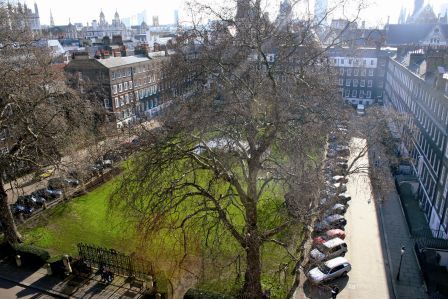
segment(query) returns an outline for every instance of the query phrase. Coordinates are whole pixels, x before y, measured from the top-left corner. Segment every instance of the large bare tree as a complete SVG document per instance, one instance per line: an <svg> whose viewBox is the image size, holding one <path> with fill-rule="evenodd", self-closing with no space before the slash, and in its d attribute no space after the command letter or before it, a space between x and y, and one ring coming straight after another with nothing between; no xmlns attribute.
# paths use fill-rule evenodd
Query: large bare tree
<svg viewBox="0 0 448 299"><path fill-rule="evenodd" d="M76 93L66 87L62 67L52 64L53 54L47 46L46 41L39 40L35 34L29 29L28 16L20 5L12 6L0 0L0 75L2 79L0 83L0 129L4 137L0 154L0 171L3 177L0 183L0 220L3 225L6 240L11 243L20 242L22 238L15 224L8 202L8 198L5 188L4 176L7 172L13 178L25 168L38 168L58 162L64 153L64 148L71 146L78 146L73 141L72 137L85 135L84 125L89 121L90 107L88 103L80 100Z"/></svg>
<svg viewBox="0 0 448 299"><path fill-rule="evenodd" d="M111 199L112 206L121 208L137 226L143 238L155 231L164 229L185 232L185 238L180 242L185 248L191 234L203 236L201 247L213 246L210 239L224 239L228 235L237 245L235 256L241 253L243 257L244 278L239 296L243 298L262 298L262 247L269 243L283 247L290 257L294 275L300 270L303 259L303 245L309 234L309 226L318 209L320 173L327 134L339 116L338 109L341 103L331 67L325 55L326 48L320 44L315 30L320 25L313 20L293 21L291 17L292 7L284 4L276 21L270 20L262 7L261 1L237 1L236 15L234 9L216 9L210 6L197 4L191 7L195 23L178 37L169 65L166 65L164 86L175 88L175 92L170 93L171 105L159 119L160 127L143 135L141 141L142 151L136 155L118 189ZM206 25L200 25L201 15L207 15L214 20ZM300 282L295 279L294 288Z"/></svg>

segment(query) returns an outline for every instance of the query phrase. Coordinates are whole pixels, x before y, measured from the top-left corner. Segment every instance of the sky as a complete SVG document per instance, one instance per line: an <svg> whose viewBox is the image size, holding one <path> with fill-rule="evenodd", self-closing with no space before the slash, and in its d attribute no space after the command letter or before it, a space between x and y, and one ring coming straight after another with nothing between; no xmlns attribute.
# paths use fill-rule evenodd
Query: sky
<svg viewBox="0 0 448 299"><path fill-rule="evenodd" d="M157 15L161 24L167 24L174 23L174 10L178 9L181 21L186 19L188 14L184 11L186 0L94 0L96 1L89 0L35 0L39 9L41 20L41 24L50 24L50 11L51 9L56 25L63 25L68 24L70 18L71 23L82 22L85 26L86 22L90 23L95 19L99 20L99 16L101 9L105 14L106 20L110 23L116 10L117 10L121 18L134 16L138 13L146 10L147 20L149 24L152 22L152 16ZM368 7L362 12L361 17L366 20L368 26L380 25L380 27L387 22L387 16L390 16L390 23L396 23L402 6L412 12L414 0L363 0L368 2ZM448 8L447 0L426 0L432 5L437 13L444 3ZM25 0L26 4L32 8L34 0ZM279 3L279 0L269 1L270 3L275 2ZM312 8L314 0L310 0ZM329 2L334 1L338 0L330 0Z"/></svg>

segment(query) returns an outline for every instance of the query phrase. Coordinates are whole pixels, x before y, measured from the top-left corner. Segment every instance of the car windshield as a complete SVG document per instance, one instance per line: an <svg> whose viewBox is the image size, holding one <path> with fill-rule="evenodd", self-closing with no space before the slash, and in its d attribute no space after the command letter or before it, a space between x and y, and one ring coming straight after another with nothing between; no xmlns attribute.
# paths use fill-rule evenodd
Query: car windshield
<svg viewBox="0 0 448 299"><path fill-rule="evenodd" d="M327 274L329 273L331 269L324 264L320 264L322 265L318 266L319 269L322 273Z"/></svg>

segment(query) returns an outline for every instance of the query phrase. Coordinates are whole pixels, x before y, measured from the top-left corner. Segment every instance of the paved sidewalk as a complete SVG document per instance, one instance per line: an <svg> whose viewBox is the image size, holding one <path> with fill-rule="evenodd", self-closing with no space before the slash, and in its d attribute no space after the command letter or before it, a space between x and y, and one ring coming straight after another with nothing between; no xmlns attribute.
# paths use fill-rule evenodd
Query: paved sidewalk
<svg viewBox="0 0 448 299"><path fill-rule="evenodd" d="M124 277L116 276L112 284L104 284L100 282L100 276L95 274L85 277L78 277L72 276L62 279L52 276L48 276L46 270L42 268L34 270L16 267L10 263L4 261L0 261L0 279L8 281L22 287L35 289L45 294L50 298L142 298L142 292L141 286L131 285ZM9 299L3 295L0 288L0 298Z"/></svg>
<svg viewBox="0 0 448 299"><path fill-rule="evenodd" d="M409 232L398 194L395 192L391 192L384 202L378 206L382 222L387 249L388 254L393 285L396 298L405 299L413 299L428 298L425 288L423 279L414 250L414 242L411 238ZM400 274L400 280L396 281L400 259L400 252L403 245L406 249L402 263Z"/></svg>

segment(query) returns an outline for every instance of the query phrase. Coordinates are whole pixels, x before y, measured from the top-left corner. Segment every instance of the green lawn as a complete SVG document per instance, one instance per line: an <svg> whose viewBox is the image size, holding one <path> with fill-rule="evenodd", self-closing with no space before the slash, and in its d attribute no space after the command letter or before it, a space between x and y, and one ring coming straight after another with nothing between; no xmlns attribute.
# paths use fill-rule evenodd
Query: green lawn
<svg viewBox="0 0 448 299"><path fill-rule="evenodd" d="M145 251L144 256L155 263L157 268L168 274L176 264L183 256L183 249L179 242L182 238L180 233L162 231L145 240L145 245L140 244L134 228L125 228L122 214L118 211L111 211L108 200L118 181L117 177L85 195L71 200L46 211L39 218L38 223L30 227L24 227L23 232L26 239L26 243L47 249L52 256L56 257L64 254L77 255L76 243L82 242L115 249L122 252L128 253ZM224 231L219 231L221 243L218 251L211 253L205 247L201 233L204 231L200 229L192 232L189 253L195 256L208 255L204 263L203 274L205 280L200 283L201 288L230 293L241 283L244 276L244 253L235 240ZM285 250L268 243L263 249L264 285L268 288L278 288L272 291L279 296L284 293L289 283L287 283L281 288L278 281L278 274L279 264L289 260ZM242 276L239 282L235 281L236 271L235 257L237 253L241 253L241 265L240 269ZM268 201L260 207L260 216L264 214L271 208L268 203L274 202ZM267 193L272 196L278 192L277 187ZM287 239L293 236L282 236ZM293 277L289 276L288 281Z"/></svg>
<svg viewBox="0 0 448 299"><path fill-rule="evenodd" d="M61 204L43 213L39 220L39 224L32 228L26 228L24 232L27 243L48 249L52 255L56 255L67 254L76 255L77 251L76 244L80 242L99 245L110 248L114 248L121 251L130 252L135 248L133 230L124 228L120 215L110 213L108 206L108 198L114 188L115 180L111 180L98 188L83 196Z"/></svg>

